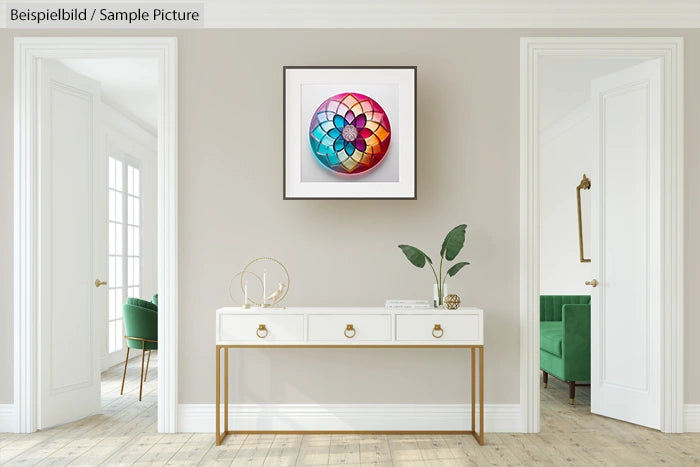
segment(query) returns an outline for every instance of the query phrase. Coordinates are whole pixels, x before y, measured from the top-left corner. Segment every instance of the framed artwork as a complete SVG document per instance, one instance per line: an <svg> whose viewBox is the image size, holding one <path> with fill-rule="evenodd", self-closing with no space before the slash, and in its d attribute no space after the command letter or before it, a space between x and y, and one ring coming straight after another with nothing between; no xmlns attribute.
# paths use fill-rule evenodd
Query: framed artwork
<svg viewBox="0 0 700 467"><path fill-rule="evenodd" d="M416 67L305 67L285 66L283 70L284 118L284 199L416 199Z"/></svg>

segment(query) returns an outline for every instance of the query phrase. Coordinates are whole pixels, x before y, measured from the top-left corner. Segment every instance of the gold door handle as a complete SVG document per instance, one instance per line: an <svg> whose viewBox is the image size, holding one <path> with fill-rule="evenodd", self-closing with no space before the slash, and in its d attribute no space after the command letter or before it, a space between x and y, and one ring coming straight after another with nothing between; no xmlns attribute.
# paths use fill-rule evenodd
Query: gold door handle
<svg viewBox="0 0 700 467"><path fill-rule="evenodd" d="M584 255L583 232L582 221L581 194L581 189L590 190L591 186L591 180L584 174L582 179L580 183L576 189L577 205L578 227L579 244L580 262L583 263L591 262L591 258L585 258Z"/></svg>
<svg viewBox="0 0 700 467"><path fill-rule="evenodd" d="M346 338L352 338L355 336L356 332L356 331L354 328L353 324L347 324L345 330L344 329L344 334ZM353 333L349 335L349 332L351 332Z"/></svg>
<svg viewBox="0 0 700 467"><path fill-rule="evenodd" d="M95 287L99 287L103 285L107 285L107 281L102 281L98 278L99 279L95 279L95 283L94 281Z"/></svg>
<svg viewBox="0 0 700 467"><path fill-rule="evenodd" d="M256 332L257 337L261 338L266 338L268 334L268 329L267 329L265 324L259 324L259 326Z"/></svg>
<svg viewBox="0 0 700 467"><path fill-rule="evenodd" d="M592 281L586 281L585 284L593 287L597 287L599 284L599 282L595 279L590 280Z"/></svg>
<svg viewBox="0 0 700 467"><path fill-rule="evenodd" d="M444 332L440 324L435 324L433 329L432 332L433 337L437 338L441 338L443 336ZM438 332L439 332L439 334L435 334Z"/></svg>

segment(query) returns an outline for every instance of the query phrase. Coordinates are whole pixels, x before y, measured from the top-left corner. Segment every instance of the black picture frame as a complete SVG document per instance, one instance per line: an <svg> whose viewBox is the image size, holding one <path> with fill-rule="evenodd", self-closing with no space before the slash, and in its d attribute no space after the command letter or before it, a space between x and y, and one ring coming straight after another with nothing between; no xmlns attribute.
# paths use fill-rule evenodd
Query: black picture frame
<svg viewBox="0 0 700 467"><path fill-rule="evenodd" d="M417 66L283 66L283 200L344 200L353 199L376 200L417 200ZM350 189L348 181L323 183L323 185L308 183L309 188L304 187L305 183L296 177L303 156L301 142L298 146L291 141L292 133L301 134L300 125L307 123L301 121L300 111L301 93L299 84L309 77L320 74L337 75L336 71L350 72L343 75L362 76L362 81L366 86L367 79L364 70L381 74L383 84L395 74L400 109L402 109L399 131L409 133L402 140L398 155L401 171L398 182L389 182L373 183L364 194L346 193L361 191L370 184L364 183L362 188ZM390 193L386 196L376 194L384 189ZM314 79L312 84L318 84L320 79ZM342 188L343 193L338 193L337 188ZM404 106L412 111L406 112ZM324 189L326 193L317 193ZM346 185L341 187L335 185Z"/></svg>

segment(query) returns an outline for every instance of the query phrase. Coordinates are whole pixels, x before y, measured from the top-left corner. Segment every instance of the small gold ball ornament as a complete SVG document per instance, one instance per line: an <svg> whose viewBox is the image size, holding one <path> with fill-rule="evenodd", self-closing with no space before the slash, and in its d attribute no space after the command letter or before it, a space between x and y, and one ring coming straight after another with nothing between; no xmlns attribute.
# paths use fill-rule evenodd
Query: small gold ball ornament
<svg viewBox="0 0 700 467"><path fill-rule="evenodd" d="M450 294L445 297L444 301L445 305L445 308L449 310L455 310L459 308L461 301L458 295L454 294Z"/></svg>

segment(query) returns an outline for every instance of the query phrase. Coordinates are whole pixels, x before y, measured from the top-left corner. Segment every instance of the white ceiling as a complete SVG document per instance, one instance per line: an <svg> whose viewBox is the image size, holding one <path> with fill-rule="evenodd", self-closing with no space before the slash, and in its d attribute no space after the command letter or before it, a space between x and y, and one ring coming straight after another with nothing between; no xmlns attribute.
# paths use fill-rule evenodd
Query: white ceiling
<svg viewBox="0 0 700 467"><path fill-rule="evenodd" d="M700 27L700 0L410 0L356 0L352 2L336 0L205 0L205 27L220 28L385 28L560 28Z"/></svg>
<svg viewBox="0 0 700 467"><path fill-rule="evenodd" d="M100 82L103 101L123 112L128 114L134 119L145 125L154 134L157 128L158 80L157 65L155 59L145 58L106 58L102 59L61 59L62 63L76 72Z"/></svg>
<svg viewBox="0 0 700 467"><path fill-rule="evenodd" d="M204 26L210 28L437 28L443 27L462 28L700 28L700 0L410 0L356 0L352 2L333 0L206 0L197 3L204 3ZM0 0L0 27L6 25L6 0ZM43 4L65 4L64 0L37 0ZM169 0L150 0L150 4L161 3L173 5ZM93 6L98 2L75 0L70 4L87 3ZM122 0L119 4L130 3L139 4L139 0Z"/></svg>

